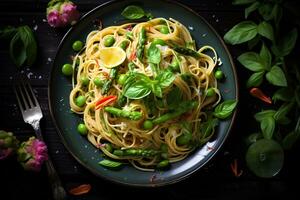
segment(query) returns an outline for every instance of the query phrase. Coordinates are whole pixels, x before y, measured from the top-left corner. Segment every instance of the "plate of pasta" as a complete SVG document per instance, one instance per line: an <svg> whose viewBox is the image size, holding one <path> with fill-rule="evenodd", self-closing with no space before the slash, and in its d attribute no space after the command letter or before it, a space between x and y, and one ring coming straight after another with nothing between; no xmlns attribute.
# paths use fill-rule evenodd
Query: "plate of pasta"
<svg viewBox="0 0 300 200"><path fill-rule="evenodd" d="M126 1L113 1L100 6L87 13L64 37L58 49L54 62L49 83L49 104L52 117L62 141L74 158L96 175L114 182L134 186L159 186L177 182L189 176L207 163L221 147L228 135L234 120L238 100L237 77L231 57L222 40L210 25L201 17L181 4L167 1Z"/></svg>

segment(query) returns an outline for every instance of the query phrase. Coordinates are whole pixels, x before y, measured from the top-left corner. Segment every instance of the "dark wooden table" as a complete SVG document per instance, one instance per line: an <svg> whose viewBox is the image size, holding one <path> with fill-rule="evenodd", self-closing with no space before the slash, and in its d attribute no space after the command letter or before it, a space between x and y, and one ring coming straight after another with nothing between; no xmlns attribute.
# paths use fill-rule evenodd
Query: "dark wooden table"
<svg viewBox="0 0 300 200"><path fill-rule="evenodd" d="M37 39L39 52L37 62L32 68L26 68L20 69L30 77L30 81L37 95L43 111L42 130L55 166L62 180L64 186L67 190L76 185L87 183L92 185L91 193L81 196L68 196L68 199L112 199L121 198L142 199L146 198L153 199L238 199L262 199L283 196L287 198L297 193L299 172L299 147L295 148L292 152L287 152L284 168L276 177L269 179L257 178L247 170L244 159L245 151L243 140L254 128L248 128L252 124L257 127L253 120L252 111L258 103L250 97L245 87L245 81L249 74L246 70L236 63L239 79L241 100L237 119L230 136L221 150L205 167L194 174L189 178L177 184L161 188L139 189L117 185L96 177L79 164L68 152L64 147L52 123L49 111L47 91L49 76L55 54L59 43L67 29L56 30L47 25L45 13L47 0L0 0L0 26L8 25L17 26L27 24L33 29ZM40 173L25 172L17 162L13 157L9 159L0 161L0 199L41 199L51 199L51 194L45 167ZM18 108L16 100L12 90L12 76L20 70L16 68L10 59L8 51L8 45L1 43L0 50L0 113L1 117L0 129L14 132L21 141L35 134L31 127L24 123ZM192 8L206 19L217 31L221 36L235 24L243 19L244 14L242 8L231 5L231 0L214 0L181 0L180 2ZM74 0L82 14L104 2L105 0ZM230 170L230 164L234 159L238 159L239 166L244 172L242 176L238 178L234 177ZM229 47L234 59L242 52L243 47Z"/></svg>

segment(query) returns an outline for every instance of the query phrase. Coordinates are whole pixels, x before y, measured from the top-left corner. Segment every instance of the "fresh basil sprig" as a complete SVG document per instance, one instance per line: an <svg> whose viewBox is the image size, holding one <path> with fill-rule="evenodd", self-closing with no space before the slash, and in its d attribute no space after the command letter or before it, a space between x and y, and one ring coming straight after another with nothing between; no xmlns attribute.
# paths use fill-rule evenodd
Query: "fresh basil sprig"
<svg viewBox="0 0 300 200"><path fill-rule="evenodd" d="M145 16L149 19L153 18L153 17L151 13L147 13L143 10L144 9L140 7L135 5L130 5L128 6L122 11L121 15L127 19L133 20L135 19L139 19Z"/></svg>
<svg viewBox="0 0 300 200"><path fill-rule="evenodd" d="M31 66L33 65L36 59L37 53L37 44L33 33L31 29L26 25L27 26L21 26L17 28L11 27L7 27L4 29L0 31L0 38L8 40L11 39L10 41L10 45L9 52L12 59L12 60L17 67L20 67L26 64L26 65Z"/></svg>
<svg viewBox="0 0 300 200"><path fill-rule="evenodd" d="M101 165L105 167L112 168L119 168L122 164L122 163L115 161L104 159L97 164Z"/></svg>
<svg viewBox="0 0 300 200"><path fill-rule="evenodd" d="M235 108L237 104L237 101L235 100L227 100L219 104L218 105L214 110L213 115L218 118L221 119L225 119L231 115Z"/></svg>

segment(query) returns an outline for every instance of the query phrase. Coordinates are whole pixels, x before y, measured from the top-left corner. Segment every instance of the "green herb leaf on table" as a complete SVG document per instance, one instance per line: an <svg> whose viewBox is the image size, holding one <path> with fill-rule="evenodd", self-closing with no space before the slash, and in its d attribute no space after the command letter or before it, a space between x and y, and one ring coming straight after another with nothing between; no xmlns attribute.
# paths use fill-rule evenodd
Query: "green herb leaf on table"
<svg viewBox="0 0 300 200"><path fill-rule="evenodd" d="M270 116L271 117L265 117L261 122L261 127L262 133L264 137L264 138L269 139L271 139L273 135L275 128L275 120L274 118Z"/></svg>
<svg viewBox="0 0 300 200"><path fill-rule="evenodd" d="M282 124L289 124L290 122L290 121L287 116L287 115L293 107L294 106L294 102L290 102L292 103L285 103L278 109L274 115L274 119L275 119L277 123Z"/></svg>
<svg viewBox="0 0 300 200"><path fill-rule="evenodd" d="M274 41L274 34L273 27L268 22L264 21L260 23L257 28L258 34L259 34L272 41Z"/></svg>
<svg viewBox="0 0 300 200"><path fill-rule="evenodd" d="M264 20L268 21L274 18L273 13L274 15L273 10L273 5L270 3L267 2L265 3L266 2L262 3L258 9L259 13L263 18Z"/></svg>
<svg viewBox="0 0 300 200"><path fill-rule="evenodd" d="M19 32L17 32L12 39L10 43L10 55L14 64L18 67L22 66L26 60L26 49L25 45L22 40Z"/></svg>
<svg viewBox="0 0 300 200"><path fill-rule="evenodd" d="M11 26L8 26L0 30L0 39L7 40L13 39L11 38L17 33L17 29L16 28Z"/></svg>
<svg viewBox="0 0 300 200"><path fill-rule="evenodd" d="M231 29L224 35L224 40L228 43L233 45L243 43L248 41L254 38L257 34L258 33L257 28L257 24L256 24L252 21L243 21L245 22L240 22L240 23L236 25Z"/></svg>
<svg viewBox="0 0 300 200"><path fill-rule="evenodd" d="M213 115L218 118L221 119L225 119L231 115L235 108L237 104L237 101L235 100L227 100L219 104L218 105L214 110Z"/></svg>
<svg viewBox="0 0 300 200"><path fill-rule="evenodd" d="M272 56L269 50L265 44L263 44L259 54L261 58L265 63L265 68L268 70L270 70L272 61Z"/></svg>
<svg viewBox="0 0 300 200"><path fill-rule="evenodd" d="M176 78L174 74L170 71L169 70L165 70L161 72L155 79L156 80L158 80L159 84L162 88L166 88L166 87L170 86L175 79Z"/></svg>
<svg viewBox="0 0 300 200"><path fill-rule="evenodd" d="M274 65L269 72L266 73L266 79L272 84L278 86L285 86L283 87L287 86L287 81L284 73L280 67L276 65Z"/></svg>
<svg viewBox="0 0 300 200"><path fill-rule="evenodd" d="M208 118L208 120L202 123L201 124L199 128L199 140L200 144L202 144L208 141L212 135L216 126L218 125L219 121L218 119L214 118L210 118L212 117Z"/></svg>
<svg viewBox="0 0 300 200"><path fill-rule="evenodd" d="M259 72L257 72L252 74L247 81L246 85L248 88L252 87L256 87L260 85L261 85L262 81L263 83L263 79L265 72L263 71Z"/></svg>
<svg viewBox="0 0 300 200"><path fill-rule="evenodd" d="M259 122L260 122L264 119L269 117L273 117L276 112L275 110L265 110L260 112L259 112L254 115L254 118Z"/></svg>
<svg viewBox="0 0 300 200"><path fill-rule="evenodd" d="M237 58L240 63L245 67L250 70L256 72L260 72L265 70L266 68L266 66L264 66L264 63L259 54L258 54L254 52L248 52L244 53Z"/></svg>
<svg viewBox="0 0 300 200"><path fill-rule="evenodd" d="M300 132L297 132L293 131L291 132L285 136L282 142L282 145L283 149L288 150L292 149L292 148L297 141L300 137Z"/></svg>

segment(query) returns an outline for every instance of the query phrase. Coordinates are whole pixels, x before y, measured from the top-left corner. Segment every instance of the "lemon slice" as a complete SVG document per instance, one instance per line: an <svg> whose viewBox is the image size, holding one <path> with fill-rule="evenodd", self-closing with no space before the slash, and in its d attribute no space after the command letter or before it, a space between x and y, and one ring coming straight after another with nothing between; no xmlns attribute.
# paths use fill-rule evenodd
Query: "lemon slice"
<svg viewBox="0 0 300 200"><path fill-rule="evenodd" d="M119 47L106 47L108 48L103 48L99 50L99 60L102 65L107 68L113 68L123 63L126 58L126 54L124 50Z"/></svg>

